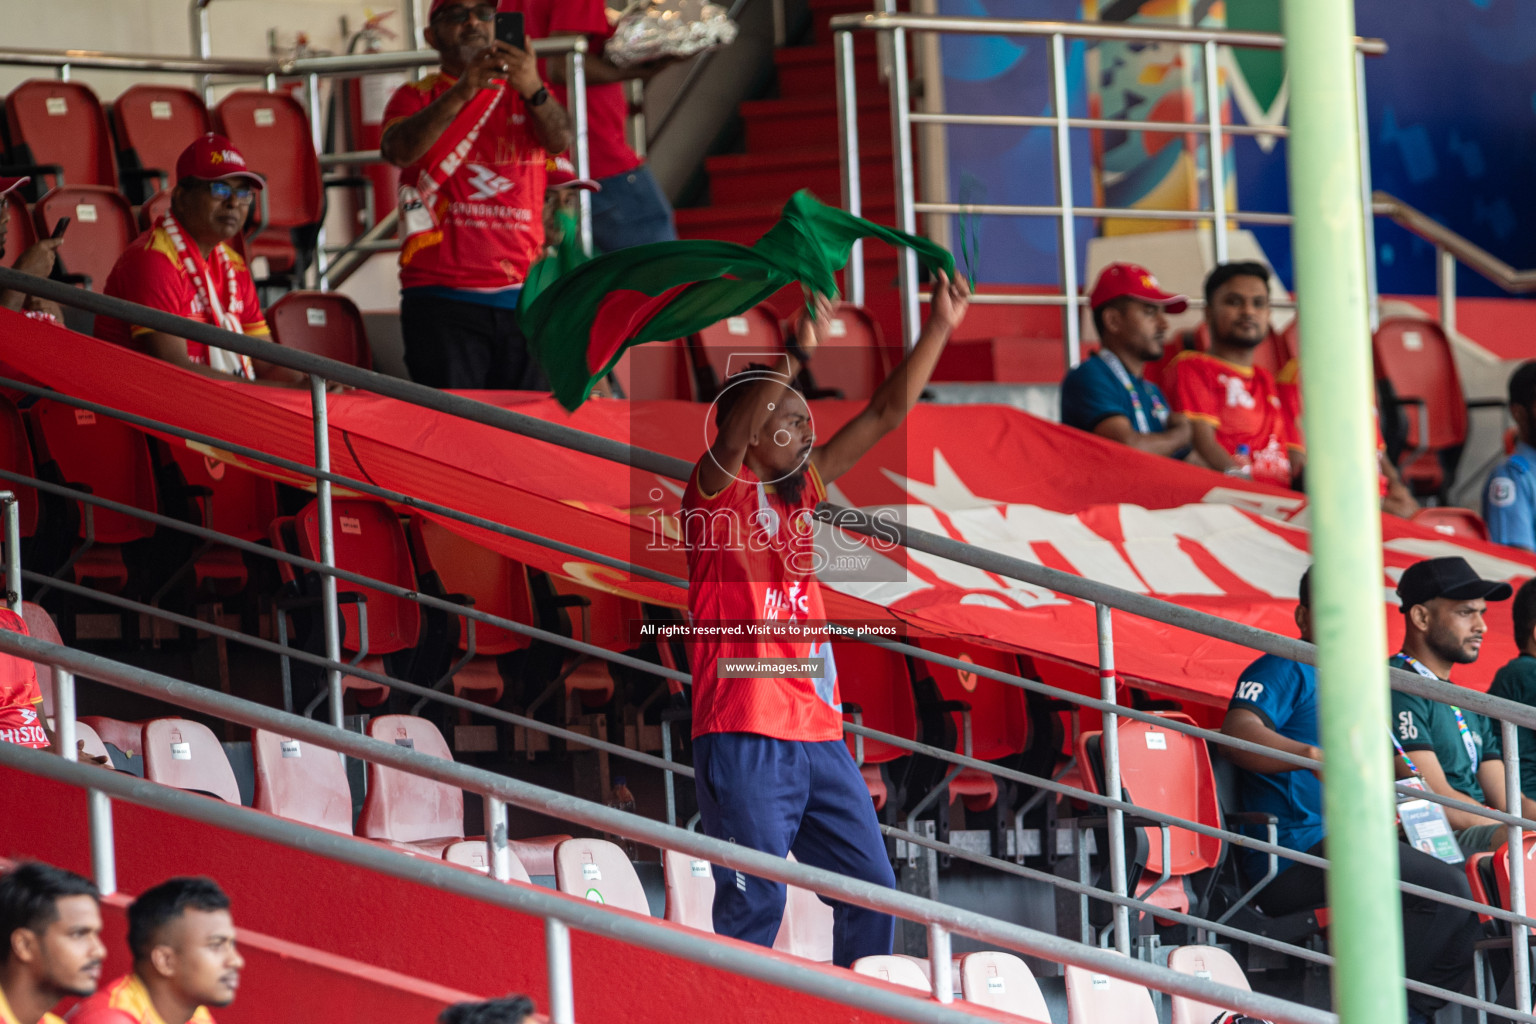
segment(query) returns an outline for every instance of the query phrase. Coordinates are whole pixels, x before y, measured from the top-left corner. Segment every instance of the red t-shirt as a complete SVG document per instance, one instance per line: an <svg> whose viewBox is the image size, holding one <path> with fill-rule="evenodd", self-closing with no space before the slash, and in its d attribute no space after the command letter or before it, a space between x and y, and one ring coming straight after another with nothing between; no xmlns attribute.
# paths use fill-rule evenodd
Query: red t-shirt
<svg viewBox="0 0 1536 1024"><path fill-rule="evenodd" d="M1187 351L1174 358L1165 372L1168 398L1173 407L1191 419L1202 420L1215 426L1217 442L1229 453L1234 454L1245 444L1251 452L1253 479L1289 486L1292 478L1289 450L1304 450L1299 428L1272 375L1261 367L1241 367L1206 353Z"/></svg>
<svg viewBox="0 0 1536 1024"><path fill-rule="evenodd" d="M474 291L497 291L521 285L531 264L541 256L544 242L543 211L547 154L532 132L523 99L513 90L507 90L481 131L464 162L437 194L433 214L437 229L408 241L400 256L401 287L443 287ZM420 81L401 86L386 104L384 127L417 113L451 88L457 79L436 72ZM415 185L426 165L425 158L401 171L401 185Z"/></svg>
<svg viewBox="0 0 1536 1024"><path fill-rule="evenodd" d="M47 747L48 743L40 718L43 699L32 662L9 655L0 655L0 742L7 742L38 749ZM0 628L25 635L30 635L23 618L5 608L0 608Z"/></svg>
<svg viewBox="0 0 1536 1024"><path fill-rule="evenodd" d="M697 466L683 495L682 531L687 547L690 615L693 627L744 627L758 623L826 621L819 583L811 569L814 551L811 512L826 490L812 465L801 500L792 507L770 488L763 486L746 466L720 493L709 497L699 492ZM790 741L837 741L843 737L839 692L830 642L756 636L746 633L693 636L688 641L693 678L693 735L742 731ZM826 658L825 678L720 678L718 659L804 658Z"/></svg>
<svg viewBox="0 0 1536 1024"><path fill-rule="evenodd" d="M592 178L601 179L626 173L643 162L628 144L626 130L628 103L622 83L589 84L586 91L590 169ZM598 53L612 34L603 0L515 0L509 9L523 10L527 34L533 38L546 38L552 35L579 34L588 36L594 53ZM568 105L565 86L551 85L551 91L557 101Z"/></svg>
<svg viewBox="0 0 1536 1024"><path fill-rule="evenodd" d="M227 244L217 245L206 262L197 247L188 240L188 251L199 273L204 272L228 318L221 324L214 311L202 298L164 227L158 225L139 236L117 260L104 286L104 294L219 327L231 327L237 321L244 334L265 338L270 334L246 261ZM150 329L108 317L97 317L93 332L97 338L136 348ZM207 345L190 340L186 342L189 359L204 366L209 363Z"/></svg>

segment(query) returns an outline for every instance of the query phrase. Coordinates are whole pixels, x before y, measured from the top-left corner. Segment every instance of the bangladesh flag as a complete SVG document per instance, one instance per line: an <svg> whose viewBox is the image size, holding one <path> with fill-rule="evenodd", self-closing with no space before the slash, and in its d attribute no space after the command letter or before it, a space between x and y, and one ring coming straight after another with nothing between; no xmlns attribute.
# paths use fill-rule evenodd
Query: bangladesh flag
<svg viewBox="0 0 1536 1024"><path fill-rule="evenodd" d="M712 240L659 242L605 254L575 266L554 256L537 264L528 275L519 304L520 323L532 351L545 370L557 400L574 412L630 346L646 342L679 339L755 306L789 284L800 282L811 294L837 295L835 272L847 264L854 241L869 237L914 249L925 268L955 274L952 254L929 240L881 226L822 204L803 189L788 200L778 223L751 246Z"/></svg>

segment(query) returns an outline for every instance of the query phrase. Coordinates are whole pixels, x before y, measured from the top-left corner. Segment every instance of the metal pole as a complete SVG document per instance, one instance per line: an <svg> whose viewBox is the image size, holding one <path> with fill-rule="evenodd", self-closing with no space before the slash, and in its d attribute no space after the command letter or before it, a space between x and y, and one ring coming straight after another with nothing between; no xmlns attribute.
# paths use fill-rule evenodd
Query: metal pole
<svg viewBox="0 0 1536 1024"><path fill-rule="evenodd" d="M548 1017L550 1024L574 1024L574 1004L569 927L563 922L549 917L546 921L546 945L549 994Z"/></svg>
<svg viewBox="0 0 1536 1024"><path fill-rule="evenodd" d="M1529 1013L1531 1009L1531 987L1528 927L1516 921L1512 926L1513 987L1518 1010ZM1501 722L1501 735L1504 754L1506 809L1513 814L1519 814L1522 803L1522 790L1520 769L1521 757L1516 726L1510 722ZM1526 859L1524 855L1523 830L1517 823L1508 826L1508 853L1510 857L1510 875L1509 910L1523 916L1526 908Z"/></svg>
<svg viewBox="0 0 1536 1024"><path fill-rule="evenodd" d="M1457 328L1456 305L1456 280L1457 260L1455 255L1448 249L1436 246L1436 278L1439 314L1442 329L1448 338L1455 333Z"/></svg>
<svg viewBox="0 0 1536 1024"><path fill-rule="evenodd" d="M1095 606L1098 644L1101 699L1110 704L1116 703L1116 684L1111 609L1099 603ZM1117 808L1110 808L1107 813L1109 854L1112 891L1118 896L1127 896L1127 875L1123 813ZM1105 711L1102 715L1101 749L1103 758L1107 798L1122 800L1118 742L1118 715ZM1129 908L1122 904L1116 904L1114 910L1114 929L1117 950L1127 956L1130 952Z"/></svg>
<svg viewBox="0 0 1536 1024"><path fill-rule="evenodd" d="M1288 0L1282 7L1291 94L1291 129L1288 156L1294 259L1304 365L1328 365L1328 374L1309 374L1304 382L1306 434L1330 440L1310 452L1305 484L1312 514L1313 608L1325 770L1324 815L1330 825L1327 840L1334 1005L1343 1024L1399 1020L1406 1016L1393 783L1389 759L1381 757L1379 737L1389 717L1385 623L1381 610L1383 570L1376 476L1368 299L1363 260L1365 215L1355 83L1353 0Z"/></svg>
<svg viewBox="0 0 1536 1024"><path fill-rule="evenodd" d="M109 798L97 789L87 789L88 824L93 875L99 890L105 895L116 892L115 861L111 806ZM67 760L78 761L78 737L74 672L55 666L53 670L53 683L55 690L55 717L57 752Z"/></svg>
<svg viewBox="0 0 1536 1024"><path fill-rule="evenodd" d="M324 134L320 92L320 77L318 73L310 73L306 78L306 92L311 133L314 151L319 158L324 156ZM317 230L313 265L314 287L323 292L329 290L326 271L329 258L326 252L326 231L323 221Z"/></svg>
<svg viewBox="0 0 1536 1024"><path fill-rule="evenodd" d="M55 715L55 734L58 747L57 753L69 760L78 760L78 732L74 675L71 671L56 667L53 672Z"/></svg>
<svg viewBox="0 0 1536 1024"><path fill-rule="evenodd" d="M14 614L21 615L23 597L21 567L19 525L19 503L13 491L0 491L0 504L3 508L6 566L6 604Z"/></svg>
<svg viewBox="0 0 1536 1024"><path fill-rule="evenodd" d="M841 145L842 196L844 209L855 216L862 216L862 189L858 138L856 64L852 32L837 33L834 46L836 70L838 83L837 106ZM862 239L854 242L845 274L845 292L850 303L863 306L865 294L865 283Z"/></svg>
<svg viewBox="0 0 1536 1024"><path fill-rule="evenodd" d="M1073 192L1065 40L1061 33L1051 35L1052 106L1056 123L1054 140L1058 191L1060 268L1063 293L1066 299L1063 313L1067 363L1070 369L1081 362L1080 316L1076 301L1078 290Z"/></svg>
<svg viewBox="0 0 1536 1024"><path fill-rule="evenodd" d="M590 158L584 51L577 49L568 54L566 66L567 97L574 138L572 149L577 176L584 179L590 177ZM579 237L583 252L590 256L593 252L591 193L584 189L578 189L578 204Z"/></svg>
<svg viewBox="0 0 1536 1024"><path fill-rule="evenodd" d="M316 470L329 473L330 468L326 381L318 375L310 375L314 425ZM324 624L325 654L328 660L335 663L341 660L340 637L340 623L336 578L328 573L321 576L322 615ZM330 569L336 566L331 484L327 479L318 479L316 485L319 524L320 562ZM343 728L342 683L340 669L327 668L329 707L331 723L338 728Z"/></svg>
<svg viewBox="0 0 1536 1024"><path fill-rule="evenodd" d="M668 825L676 826L676 805L675 778L673 773L670 769L663 772L665 807L665 819ZM671 723L663 717L660 726L663 761L672 762Z"/></svg>
<svg viewBox="0 0 1536 1024"><path fill-rule="evenodd" d="M892 72L889 82L890 101L892 107L893 145L896 185L896 212L898 228L909 233L916 232L913 157L911 147L911 118L905 29L891 30ZM901 300L903 343L904 349L910 349L915 343L920 324L917 259L914 250L904 247L898 251L899 284Z"/></svg>
<svg viewBox="0 0 1536 1024"><path fill-rule="evenodd" d="M1210 39L1203 46L1205 88L1209 131L1207 143L1215 262L1219 265L1227 262L1229 253L1224 150L1218 74L1218 44Z"/></svg>
<svg viewBox="0 0 1536 1024"><path fill-rule="evenodd" d="M928 947L931 985L934 999L941 1003L952 1003L954 999L952 969L951 935L942 925L930 923L928 927Z"/></svg>
<svg viewBox="0 0 1536 1024"><path fill-rule="evenodd" d="M508 843L507 811L505 802L487 794L484 798L485 823L489 852L488 856L490 876L500 881L509 881L511 852Z"/></svg>
<svg viewBox="0 0 1536 1024"><path fill-rule="evenodd" d="M201 59L207 59L211 51L211 29L207 7L211 0L192 0L189 13L193 52L194 56ZM209 75L204 74L197 76L196 87L207 106L212 106L212 89Z"/></svg>
<svg viewBox="0 0 1536 1024"><path fill-rule="evenodd" d="M1366 100L1365 54L1357 49L1355 53L1355 83L1362 191L1362 199L1366 213L1364 220L1365 248L1365 267L1368 297L1369 326L1373 334L1380 324L1380 313L1374 223L1368 111Z"/></svg>
<svg viewBox="0 0 1536 1024"><path fill-rule="evenodd" d="M58 66L56 70L56 76L59 81L68 82L71 78L71 65L67 63L63 63Z"/></svg>

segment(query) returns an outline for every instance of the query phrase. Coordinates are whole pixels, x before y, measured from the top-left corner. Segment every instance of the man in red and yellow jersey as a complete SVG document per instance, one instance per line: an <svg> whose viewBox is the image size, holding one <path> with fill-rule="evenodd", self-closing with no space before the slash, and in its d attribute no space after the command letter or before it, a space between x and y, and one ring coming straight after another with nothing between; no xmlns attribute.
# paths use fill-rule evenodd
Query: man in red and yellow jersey
<svg viewBox="0 0 1536 1024"><path fill-rule="evenodd" d="M33 662L0 653L0 741L40 749L50 747L52 742L42 711L43 699ZM24 635L30 634L23 618L6 608L0 607L0 628Z"/></svg>
<svg viewBox="0 0 1536 1024"><path fill-rule="evenodd" d="M106 949L100 938L102 926L97 888L87 880L69 871L39 863L22 863L0 878L0 1024L63 1024L50 1010L64 998L89 996L96 990Z"/></svg>
<svg viewBox="0 0 1536 1024"><path fill-rule="evenodd" d="M867 788L844 742L837 675L829 640L755 634L753 630L826 621L817 574L812 511L831 483L902 422L918 400L952 331L964 317L971 295L964 279L935 282L931 315L913 349L877 390L866 407L819 448L806 401L792 386L800 359L786 354L787 367L751 366L728 377L716 404L717 436L695 468L684 493L681 530L688 554L695 784L703 829L712 836L782 857L791 852L801 862L881 885L894 886L894 878ZM774 942L784 911L786 886L716 866L715 932L768 947ZM833 962L846 967L861 956L891 953L894 922L883 913L835 904ZM795 333L801 357L812 353L833 313L829 302L818 296L814 320L802 316ZM764 665L768 659L796 659L794 664Z"/></svg>
<svg viewBox="0 0 1536 1024"><path fill-rule="evenodd" d="M414 381L434 387L548 389L541 370L531 357L517 321L516 306L529 267L542 254L546 159L570 146L571 132L567 114L542 81L532 53L493 38L496 7L487 0L432 0L424 39L441 55L440 72L401 87L386 105L381 154L401 169L400 211L405 235L401 253L401 320L406 364Z"/></svg>
<svg viewBox="0 0 1536 1024"><path fill-rule="evenodd" d="M171 879L142 893L128 909L128 942L133 958L133 972L109 984L79 1006L70 1017L71 1024L213 1024L208 1006L226 1006L233 1002L244 962L238 951L229 900L217 884L207 878L185 877Z"/></svg>
<svg viewBox="0 0 1536 1024"><path fill-rule="evenodd" d="M1253 480L1289 487L1300 478L1304 463L1304 446L1300 429L1271 372L1254 364L1254 350L1267 338L1269 323L1269 270L1255 261L1219 265L1205 281L1206 318L1211 340L1210 353L1184 351L1170 363L1165 373L1169 400L1191 422L1193 449L1209 467L1224 472L1243 465L1240 456L1246 451Z"/></svg>

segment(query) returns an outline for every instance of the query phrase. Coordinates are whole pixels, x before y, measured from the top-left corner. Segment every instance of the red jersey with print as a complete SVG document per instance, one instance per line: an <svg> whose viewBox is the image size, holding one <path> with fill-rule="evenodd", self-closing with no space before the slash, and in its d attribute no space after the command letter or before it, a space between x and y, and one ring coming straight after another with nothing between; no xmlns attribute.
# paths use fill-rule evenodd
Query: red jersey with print
<svg viewBox="0 0 1536 1024"><path fill-rule="evenodd" d="M540 257L544 243L543 212L547 154L532 131L526 106L516 91L507 88L455 173L437 190L430 212L435 228L408 237L400 257L401 287L439 287L475 291L497 291L521 285L531 264ZM457 79L440 72L399 88L386 105L384 127L421 111L451 88ZM427 164L426 156L401 171L401 185L415 186Z"/></svg>
<svg viewBox="0 0 1536 1024"><path fill-rule="evenodd" d="M836 673L830 642L750 635L748 626L826 620L819 584L812 570L815 556L812 510L826 492L813 466L807 468L806 485L799 501L791 505L744 466L720 493L706 496L699 490L697 466L682 497L682 532L688 550L690 619L695 628L737 629L741 632L691 636L688 643L693 679L693 735L742 731L783 740L819 742L843 738ZM720 677L721 659L806 658L825 658L823 678Z"/></svg>
<svg viewBox="0 0 1536 1024"><path fill-rule="evenodd" d="M0 741L38 749L49 746L41 720L43 698L38 683L34 664L24 659L0 653ZM0 608L0 628L24 635L30 635L23 618L5 608Z"/></svg>
<svg viewBox="0 0 1536 1024"><path fill-rule="evenodd" d="M98 989L96 993L79 1004L69 1017L70 1024L167 1024L156 1010L142 981L134 974L129 974ZM187 1024L214 1024L214 1019L206 1007L198 1007Z"/></svg>
<svg viewBox="0 0 1536 1024"><path fill-rule="evenodd" d="M1187 351L1179 354L1169 365L1164 377L1170 384L1166 392L1172 406L1190 419L1206 421L1216 427L1216 439L1223 449L1233 455L1246 444L1251 454L1253 479L1289 488L1292 478L1289 449L1303 450L1299 428L1282 398L1274 377L1262 367L1242 367L1206 353Z"/></svg>
<svg viewBox="0 0 1536 1024"><path fill-rule="evenodd" d="M163 221L137 238L116 262L104 286L104 294L214 326L233 329L237 323L244 334L265 339L270 334L246 261L227 243L216 246L205 261L198 247L187 238L186 251L196 273L204 275L206 283L200 291ZM109 317L97 317L93 331L97 338L143 350L143 340L152 330ZM187 354L194 363L209 365L208 347L200 342L186 340ZM201 295L210 285L217 289L214 296L226 315L223 323Z"/></svg>
<svg viewBox="0 0 1536 1024"><path fill-rule="evenodd" d="M601 179L629 172L643 162L628 144L626 129L629 107L622 83L593 84L589 82L586 93L591 178ZM523 10L528 37L537 38L566 34L587 36L594 52L599 52L612 33L603 0L515 0L500 10ZM569 108L567 92L563 85L550 85L551 92L556 100Z"/></svg>

